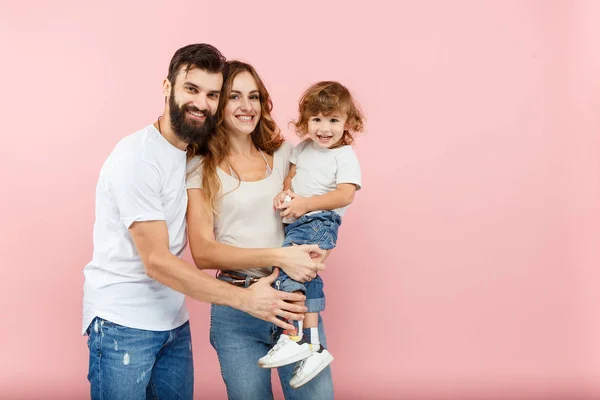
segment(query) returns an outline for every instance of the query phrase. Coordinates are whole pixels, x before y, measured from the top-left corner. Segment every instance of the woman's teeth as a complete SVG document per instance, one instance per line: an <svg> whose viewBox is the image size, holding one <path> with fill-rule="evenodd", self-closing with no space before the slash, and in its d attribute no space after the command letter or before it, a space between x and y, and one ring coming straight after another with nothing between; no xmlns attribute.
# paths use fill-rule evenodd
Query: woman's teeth
<svg viewBox="0 0 600 400"><path fill-rule="evenodd" d="M252 116L237 116L238 119L242 121L247 122L252 121L254 117Z"/></svg>

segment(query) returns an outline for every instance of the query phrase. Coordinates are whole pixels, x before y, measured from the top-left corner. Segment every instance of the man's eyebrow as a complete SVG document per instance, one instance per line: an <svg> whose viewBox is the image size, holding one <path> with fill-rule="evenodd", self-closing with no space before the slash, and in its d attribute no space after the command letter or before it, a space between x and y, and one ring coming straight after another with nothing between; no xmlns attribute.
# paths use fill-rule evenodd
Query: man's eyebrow
<svg viewBox="0 0 600 400"><path fill-rule="evenodd" d="M189 86L200 90L201 88L201 87L191 82L187 81L186 81L182 84L185 86ZM209 90L209 93L219 93L222 91L219 89L212 89L214 90Z"/></svg>
<svg viewBox="0 0 600 400"><path fill-rule="evenodd" d="M186 80L183 84L185 85L183 86L191 86L195 88L199 88L200 87L195 84L191 82L187 81Z"/></svg>

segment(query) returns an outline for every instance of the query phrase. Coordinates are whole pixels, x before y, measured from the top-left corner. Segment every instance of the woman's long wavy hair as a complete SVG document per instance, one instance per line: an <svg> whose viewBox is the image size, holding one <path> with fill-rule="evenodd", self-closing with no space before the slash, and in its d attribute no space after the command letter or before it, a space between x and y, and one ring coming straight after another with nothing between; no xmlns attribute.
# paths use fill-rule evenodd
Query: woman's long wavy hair
<svg viewBox="0 0 600 400"><path fill-rule="evenodd" d="M225 71L225 79L221 93L217 115L217 121L214 135L209 138L206 148L201 150L197 145L191 145L188 151L188 159L198 154L202 155L202 188L206 199L205 204L207 210L215 215L219 215L219 206L220 198L226 194L221 194L221 183L217 173L217 166L226 159L230 151L229 134L225 128L223 111L230 97L234 80L241 72L249 72L253 77L258 88L261 107L260 121L251 135L252 140L256 148L271 155L280 147L284 139L271 114L273 106L269 93L260 77L252 66L240 61L228 61Z"/></svg>

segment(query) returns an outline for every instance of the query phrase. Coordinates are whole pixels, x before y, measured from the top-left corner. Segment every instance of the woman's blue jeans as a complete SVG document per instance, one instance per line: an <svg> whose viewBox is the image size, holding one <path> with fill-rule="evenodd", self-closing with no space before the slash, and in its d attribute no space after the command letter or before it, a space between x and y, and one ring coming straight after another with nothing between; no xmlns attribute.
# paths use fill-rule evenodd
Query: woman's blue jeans
<svg viewBox="0 0 600 400"><path fill-rule="evenodd" d="M270 369L263 369L258 366L258 359L266 355L278 340L281 329L272 323L261 320L246 313L227 306L211 305L211 316L210 341L217 353L220 364L222 376L227 388L228 398L232 400L265 400L273 398ZM334 398L332 378L330 366L324 370L311 381L297 389L290 388L289 382L292 377L294 364L277 368L286 400L329 400ZM326 347L326 338L321 317L319 317L319 337L322 344Z"/></svg>

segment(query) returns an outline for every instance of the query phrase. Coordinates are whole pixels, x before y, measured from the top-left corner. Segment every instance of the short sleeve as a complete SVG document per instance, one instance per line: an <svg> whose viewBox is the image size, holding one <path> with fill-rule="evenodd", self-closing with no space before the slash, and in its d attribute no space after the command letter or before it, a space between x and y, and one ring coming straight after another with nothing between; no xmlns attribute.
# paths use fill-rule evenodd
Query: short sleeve
<svg viewBox="0 0 600 400"><path fill-rule="evenodd" d="M194 157L188 161L186 167L186 189L202 189L202 162L200 157Z"/></svg>
<svg viewBox="0 0 600 400"><path fill-rule="evenodd" d="M147 162L136 158L128 158L117 162L113 169L109 178L109 183L111 192L115 200L121 221L128 229L134 222L160 220L165 220L161 197L162 185L162 179L157 169Z"/></svg>
<svg viewBox="0 0 600 400"><path fill-rule="evenodd" d="M289 162L293 164L297 164L298 157L299 155L306 146L309 140L311 139L305 139L307 140L301 142L296 146L294 148L290 156Z"/></svg>
<svg viewBox="0 0 600 400"><path fill-rule="evenodd" d="M291 156L294 150L294 146L290 143L285 140L282 145L276 151L278 158L278 164L281 169L283 177L285 178L289 172Z"/></svg>
<svg viewBox="0 0 600 400"><path fill-rule="evenodd" d="M361 172L359 163L355 153L351 146L343 146L336 156L337 167L336 174L336 184L349 183L356 185L356 190L360 190L362 186Z"/></svg>
<svg viewBox="0 0 600 400"><path fill-rule="evenodd" d="M294 148L290 155L289 162L293 164L296 164L297 162L299 151L298 152L299 145L295 147Z"/></svg>

